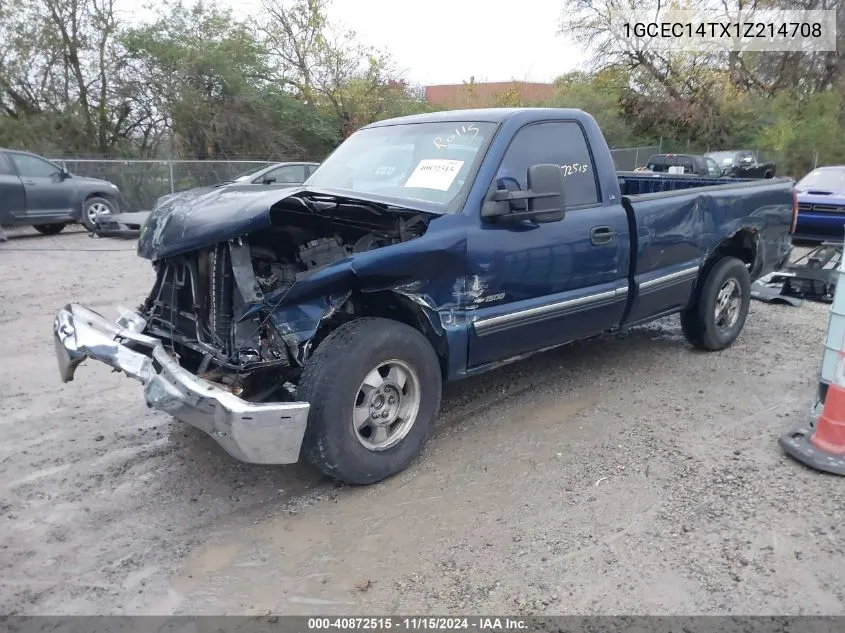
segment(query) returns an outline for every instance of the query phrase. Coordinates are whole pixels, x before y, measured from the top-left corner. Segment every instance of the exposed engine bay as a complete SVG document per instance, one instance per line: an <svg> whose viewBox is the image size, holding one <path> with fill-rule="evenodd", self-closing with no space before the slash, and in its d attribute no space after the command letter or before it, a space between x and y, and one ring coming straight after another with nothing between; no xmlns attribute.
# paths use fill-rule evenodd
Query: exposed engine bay
<svg viewBox="0 0 845 633"><path fill-rule="evenodd" d="M157 279L151 292L139 311L149 323L145 333L160 338L183 367L252 401L279 400L292 398L310 343L295 323L280 321L289 293L301 282L333 264L357 254L406 242L425 234L431 215L347 200L296 197L284 200L271 209L271 226L204 249L156 261ZM346 301L339 311L355 312L352 303Z"/></svg>

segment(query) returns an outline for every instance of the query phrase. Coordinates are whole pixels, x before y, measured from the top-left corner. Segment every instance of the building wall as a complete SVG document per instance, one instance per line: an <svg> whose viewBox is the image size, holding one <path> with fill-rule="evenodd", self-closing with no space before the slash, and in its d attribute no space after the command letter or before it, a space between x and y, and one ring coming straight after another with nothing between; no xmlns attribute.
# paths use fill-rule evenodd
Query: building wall
<svg viewBox="0 0 845 633"><path fill-rule="evenodd" d="M554 90L553 84L518 81L506 82L470 83L426 86L425 91L425 99L433 105L448 107L463 107L475 105L495 105L496 100L515 95L523 102L533 102L543 100L551 97Z"/></svg>

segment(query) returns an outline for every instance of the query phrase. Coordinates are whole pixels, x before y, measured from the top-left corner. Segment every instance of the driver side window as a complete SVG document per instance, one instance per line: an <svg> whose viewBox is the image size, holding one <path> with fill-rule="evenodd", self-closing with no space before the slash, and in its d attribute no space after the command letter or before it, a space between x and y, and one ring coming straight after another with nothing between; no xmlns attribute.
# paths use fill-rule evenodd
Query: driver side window
<svg viewBox="0 0 845 633"><path fill-rule="evenodd" d="M582 128L576 122L551 122L528 125L519 130L507 150L496 175L495 185L497 189L514 190L527 190L527 172L529 167L536 164L556 164L562 169L564 177L564 192L566 208L599 203L599 199L593 163Z"/></svg>
<svg viewBox="0 0 845 633"><path fill-rule="evenodd" d="M21 178L50 178L60 173L59 168L53 164L43 159L30 155L24 154L10 153L10 156L16 167Z"/></svg>

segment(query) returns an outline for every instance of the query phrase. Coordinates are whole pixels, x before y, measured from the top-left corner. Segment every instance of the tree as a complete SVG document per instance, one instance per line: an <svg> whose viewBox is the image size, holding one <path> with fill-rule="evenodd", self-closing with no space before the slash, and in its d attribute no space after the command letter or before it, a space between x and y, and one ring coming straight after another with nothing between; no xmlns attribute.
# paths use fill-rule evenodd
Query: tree
<svg viewBox="0 0 845 633"><path fill-rule="evenodd" d="M197 159L249 157L301 158L322 155L333 140L326 130L309 119L309 113L291 93L284 91L272 81L266 50L246 25L233 19L230 11L200 2L188 7L180 1L168 6L154 23L127 31L123 39L131 55L135 71L146 91L146 101L153 103L155 109L166 113L166 125L172 132L173 149L178 155Z"/></svg>
<svg viewBox="0 0 845 633"><path fill-rule="evenodd" d="M713 51L709 52L665 51L640 45L634 38L625 37L620 25L620 15L650 15L655 19L665 11L672 9L695 11L715 21L728 19L742 11L745 20L753 21L755 12L774 9L793 10L832 10L839 7L841 0L723 0L719 3L702 0L688 0L670 3L659 0L573 0L567 4L561 23L561 31L572 36L594 54L595 67L622 66L628 68L638 79L662 90L667 98L676 100L697 98L711 88L706 76L713 71L724 71L728 82L738 89L760 92L769 96L785 89L797 89L807 94L835 86L843 73L841 55L835 52L791 52ZM838 40L843 43L842 29L845 16L839 11Z"/></svg>
<svg viewBox="0 0 845 633"><path fill-rule="evenodd" d="M613 146L634 145L641 141L651 142L656 136L652 135L650 130L633 128L626 119L622 107L622 100L628 89L629 75L625 69L617 67L610 67L597 72L574 71L556 78L554 95L548 104L555 107L569 107L582 109L594 116L599 124L609 144Z"/></svg>
<svg viewBox="0 0 845 633"><path fill-rule="evenodd" d="M789 146L787 139L800 127L794 122L812 112L816 117L823 101L835 114L825 108L825 124L831 133L845 129L845 62L841 53L830 52L668 51L640 46L632 39L623 37L617 20L621 12L649 12L656 19L661 5L659 0L646 3L636 0L575 0L567 5L561 28L593 52L593 70L621 72L622 83L617 83L621 118L609 117L610 127L618 131L618 123L628 126L636 136L664 137L668 147L691 151L746 146L781 148ZM831 0L724 0L718 5L702 0L682 0L663 4L664 8L696 9L714 20L744 10L746 19L752 20L754 11L766 9L832 9L842 3ZM843 23L845 12L839 11L837 19L840 51L843 44ZM790 165L790 157L784 153L782 164ZM600 108L607 119L611 108Z"/></svg>
<svg viewBox="0 0 845 633"><path fill-rule="evenodd" d="M344 30L330 23L326 15L331 0L264 0L266 19L256 23L256 28L263 34L275 74L281 84L299 95L303 102L334 119L338 135L342 140L360 126L399 112L404 113L425 108L424 101L400 80L389 55L358 42L354 31Z"/></svg>
<svg viewBox="0 0 845 633"><path fill-rule="evenodd" d="M832 89L817 92L804 99L797 98L795 94L784 92L777 95L766 104L767 125L761 127L755 139L755 145L777 159L779 173L800 177L812 168L817 160L819 165L845 163L845 149L841 142L845 132L845 125L841 122L842 98L838 91Z"/></svg>
<svg viewBox="0 0 845 633"><path fill-rule="evenodd" d="M11 144L31 143L37 146L48 146L58 134L64 151L105 154L136 141L143 151L155 143L157 136L151 132L159 124L153 113L138 107L131 95L119 89L126 69L126 55L119 41L113 0L21 0L13 6L6 4L0 7L0 113L0 138Z"/></svg>

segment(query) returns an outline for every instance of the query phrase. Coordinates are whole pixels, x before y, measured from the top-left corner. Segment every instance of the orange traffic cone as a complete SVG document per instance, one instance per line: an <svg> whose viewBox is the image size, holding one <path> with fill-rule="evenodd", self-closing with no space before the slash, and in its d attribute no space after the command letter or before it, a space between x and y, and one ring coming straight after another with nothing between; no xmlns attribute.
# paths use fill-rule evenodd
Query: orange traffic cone
<svg viewBox="0 0 845 633"><path fill-rule="evenodd" d="M828 387L824 402L822 413L812 428L799 428L783 435L779 442L784 451L797 460L814 469L845 476L845 339L840 349L832 383Z"/></svg>

